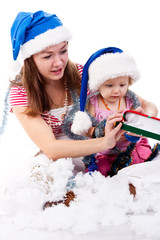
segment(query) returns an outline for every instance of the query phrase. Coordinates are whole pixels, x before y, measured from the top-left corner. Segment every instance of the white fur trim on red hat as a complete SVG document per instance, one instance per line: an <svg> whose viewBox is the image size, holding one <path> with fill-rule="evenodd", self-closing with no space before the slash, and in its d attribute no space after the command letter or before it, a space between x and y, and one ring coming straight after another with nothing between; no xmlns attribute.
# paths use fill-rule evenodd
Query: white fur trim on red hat
<svg viewBox="0 0 160 240"><path fill-rule="evenodd" d="M75 134L82 135L85 133L87 133L89 129L90 128L92 127L92 123L90 118L88 114L85 112L79 111L77 112L76 112L73 122L72 126L71 127L71 132Z"/></svg>
<svg viewBox="0 0 160 240"><path fill-rule="evenodd" d="M89 74L88 85L91 92L95 92L98 91L99 87L106 81L110 79L116 78L122 76L130 76L133 82L137 81L140 77L140 74L134 59L130 56L122 52L123 53L107 53L102 55L94 60L90 65L88 70Z"/></svg>

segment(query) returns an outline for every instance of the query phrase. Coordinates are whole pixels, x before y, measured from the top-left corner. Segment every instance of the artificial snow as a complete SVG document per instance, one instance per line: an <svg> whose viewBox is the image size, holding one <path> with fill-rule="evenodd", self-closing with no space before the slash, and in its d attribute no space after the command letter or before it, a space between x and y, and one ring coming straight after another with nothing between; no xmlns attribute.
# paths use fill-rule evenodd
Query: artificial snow
<svg viewBox="0 0 160 240"><path fill-rule="evenodd" d="M26 134L18 122L14 114L9 114L9 119L4 133L1 138L0 147L0 159L1 163L0 172L0 239L4 240L9 239L17 240L22 239L57 240L62 239L66 240L97 239L109 239L113 240L121 238L124 239L160 239L159 223L160 221L160 175L159 171L160 167L160 156L151 162L134 165L123 169L115 176L106 178L98 172L84 174L81 172L74 177L72 172L74 167L71 158L64 159L60 159L54 162L50 160L42 154L35 157L38 149ZM70 189L75 193L76 197L68 207L61 203L56 206L43 210L44 204L48 201L58 201L62 199L66 193ZM136 196L131 195L129 191L129 183L132 183L136 188Z"/></svg>

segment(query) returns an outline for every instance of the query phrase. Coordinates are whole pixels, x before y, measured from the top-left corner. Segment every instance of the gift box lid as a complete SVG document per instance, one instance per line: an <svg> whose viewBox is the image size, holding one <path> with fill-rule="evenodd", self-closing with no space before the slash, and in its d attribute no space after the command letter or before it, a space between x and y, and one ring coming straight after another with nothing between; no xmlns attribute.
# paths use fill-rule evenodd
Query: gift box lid
<svg viewBox="0 0 160 240"><path fill-rule="evenodd" d="M147 115L135 111L129 110L128 110L124 112L122 124L122 129L128 132L134 133L141 136L158 140L160 140L160 120L159 118L151 117Z"/></svg>

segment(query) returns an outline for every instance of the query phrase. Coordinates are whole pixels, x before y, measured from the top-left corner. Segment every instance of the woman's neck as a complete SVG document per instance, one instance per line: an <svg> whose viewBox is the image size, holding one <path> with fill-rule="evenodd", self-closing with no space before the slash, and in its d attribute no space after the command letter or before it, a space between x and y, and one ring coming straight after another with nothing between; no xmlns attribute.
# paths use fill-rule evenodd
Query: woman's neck
<svg viewBox="0 0 160 240"><path fill-rule="evenodd" d="M52 104L51 108L53 109L55 108L59 108L63 107L67 100L67 104L70 105L73 103L70 92L69 92L68 88L67 83L65 83L63 79L62 79L58 81L54 81L50 83L45 85L47 93L51 99L53 104Z"/></svg>
<svg viewBox="0 0 160 240"><path fill-rule="evenodd" d="M47 83L46 82L45 88L47 93L51 99L53 103L52 106L52 108L56 108L64 106L63 105L65 93L65 90L63 81L59 80L60 81L54 81Z"/></svg>

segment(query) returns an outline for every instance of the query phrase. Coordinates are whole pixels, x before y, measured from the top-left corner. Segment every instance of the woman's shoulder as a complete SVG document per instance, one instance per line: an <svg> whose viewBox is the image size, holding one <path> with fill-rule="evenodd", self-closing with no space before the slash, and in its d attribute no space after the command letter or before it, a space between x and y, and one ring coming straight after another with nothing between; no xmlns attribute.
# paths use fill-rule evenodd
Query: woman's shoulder
<svg viewBox="0 0 160 240"><path fill-rule="evenodd" d="M82 77L83 68L83 65L82 65L78 63L74 64L76 65L79 72Z"/></svg>
<svg viewBox="0 0 160 240"><path fill-rule="evenodd" d="M23 87L19 86L12 86L10 90L9 96L9 100L10 106L11 108L15 106L28 106L28 102L26 90Z"/></svg>
<svg viewBox="0 0 160 240"><path fill-rule="evenodd" d="M12 86L10 89L10 95L14 94L21 95L27 95L26 92L25 88L21 86Z"/></svg>

